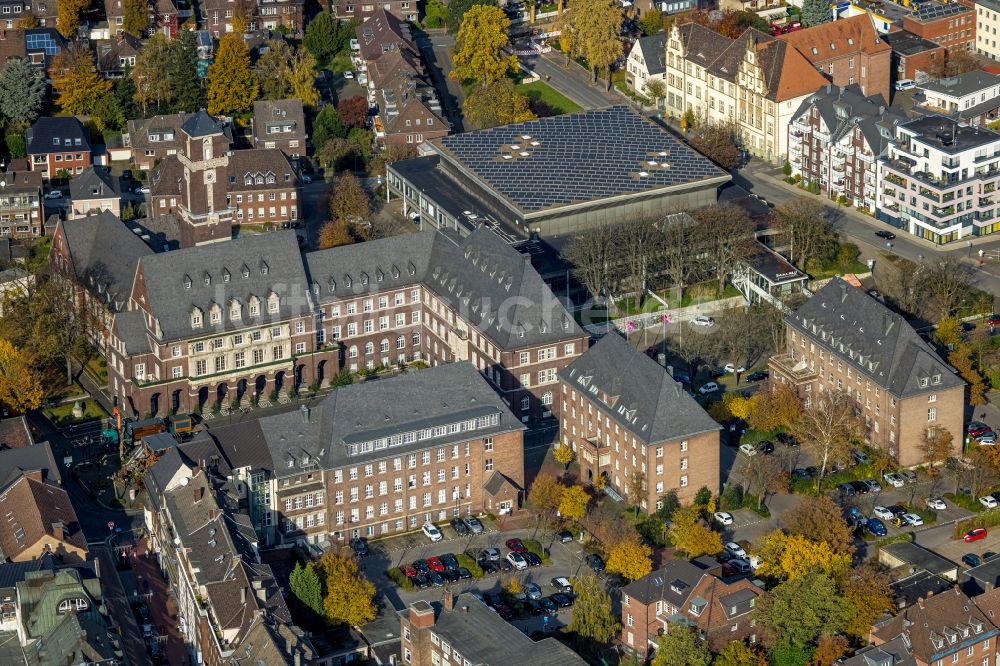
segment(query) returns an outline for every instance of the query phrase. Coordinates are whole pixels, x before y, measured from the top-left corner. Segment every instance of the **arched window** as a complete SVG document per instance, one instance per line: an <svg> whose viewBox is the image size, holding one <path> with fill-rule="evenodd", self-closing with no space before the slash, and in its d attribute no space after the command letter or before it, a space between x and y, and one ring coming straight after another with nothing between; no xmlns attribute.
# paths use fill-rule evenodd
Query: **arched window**
<svg viewBox="0 0 1000 666"><path fill-rule="evenodd" d="M404 349L405 347L405 337L403 336L399 336L396 340L396 349Z"/></svg>
<svg viewBox="0 0 1000 666"><path fill-rule="evenodd" d="M552 405L553 401L553 395L551 391L547 391L542 395L541 401L543 405L548 406Z"/></svg>
<svg viewBox="0 0 1000 666"><path fill-rule="evenodd" d="M380 343L380 352L388 352L390 348L389 341L386 339L382 339Z"/></svg>
<svg viewBox="0 0 1000 666"><path fill-rule="evenodd" d="M348 357L351 358L357 358L358 354L358 350L356 346L351 346L348 351Z"/></svg>
<svg viewBox="0 0 1000 666"><path fill-rule="evenodd" d="M526 395L521 398L521 411L526 411L529 409L530 401L529 397Z"/></svg>
<svg viewBox="0 0 1000 666"><path fill-rule="evenodd" d="M372 342L367 342L365 345L365 351L366 355L370 355L373 354L374 350L374 346Z"/></svg>

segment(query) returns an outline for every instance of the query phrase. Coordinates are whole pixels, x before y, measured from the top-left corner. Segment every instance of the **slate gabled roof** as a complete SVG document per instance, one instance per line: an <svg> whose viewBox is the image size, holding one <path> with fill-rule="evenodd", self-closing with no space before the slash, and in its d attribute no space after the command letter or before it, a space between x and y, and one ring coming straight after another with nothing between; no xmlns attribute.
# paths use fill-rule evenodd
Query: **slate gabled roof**
<svg viewBox="0 0 1000 666"><path fill-rule="evenodd" d="M912 654L921 663L929 663L956 652L964 652L967 645L973 645L989 638L994 641L1000 632L977 605L956 586L950 590L922 600L902 610L898 615L873 626L872 636L883 641L889 641L904 635L911 647ZM962 637L961 628L969 628L969 637ZM953 643L948 635L953 633L957 634Z"/></svg>
<svg viewBox="0 0 1000 666"><path fill-rule="evenodd" d="M807 114L815 107L835 142L844 139L848 133L857 127L861 130L869 147L878 157L893 138L895 125L908 121L908 117L898 109L890 107L879 93L866 98L858 85L851 85L842 87L829 84L804 100L792 118L800 118Z"/></svg>
<svg viewBox="0 0 1000 666"><path fill-rule="evenodd" d="M641 37L636 43L635 48L639 48L649 75L659 75L665 73L666 59L666 47L667 33L662 31L655 34Z"/></svg>
<svg viewBox="0 0 1000 666"><path fill-rule="evenodd" d="M87 152L91 151L89 133L75 116L38 118L27 133L27 155L73 152Z"/></svg>
<svg viewBox="0 0 1000 666"><path fill-rule="evenodd" d="M117 176L112 175L107 168L91 166L70 180L70 197L74 201L93 199L104 199L120 196L120 185Z"/></svg>
<svg viewBox="0 0 1000 666"><path fill-rule="evenodd" d="M648 445L720 429L719 425L697 403L659 364L633 347L617 333L610 333L602 338L586 352L560 371L560 378L605 412L644 444Z"/></svg>
<svg viewBox="0 0 1000 666"><path fill-rule="evenodd" d="M927 390L939 390L965 385L963 381L916 332L903 318L872 297L836 277L785 319L786 323L851 362L866 376L902 399Z"/></svg>
<svg viewBox="0 0 1000 666"><path fill-rule="evenodd" d="M211 116L205 110L199 110L184 120L181 126L181 130L191 137L200 137L224 133L225 123Z"/></svg>

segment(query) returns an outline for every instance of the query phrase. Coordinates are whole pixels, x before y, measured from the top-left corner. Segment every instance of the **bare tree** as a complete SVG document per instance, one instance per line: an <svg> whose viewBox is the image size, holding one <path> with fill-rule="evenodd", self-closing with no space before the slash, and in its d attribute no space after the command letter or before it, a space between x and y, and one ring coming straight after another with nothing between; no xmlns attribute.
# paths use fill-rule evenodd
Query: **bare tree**
<svg viewBox="0 0 1000 666"><path fill-rule="evenodd" d="M935 426L929 425L924 430L922 434L921 445L925 462L932 467L943 461L952 453L953 437L949 430Z"/></svg>
<svg viewBox="0 0 1000 666"><path fill-rule="evenodd" d="M972 283L972 275L970 267L962 263L959 259L952 257L942 257L928 266L923 273L923 291L930 295L935 319L939 319L953 314L960 305L967 294Z"/></svg>
<svg viewBox="0 0 1000 666"><path fill-rule="evenodd" d="M669 280L669 286L677 289L679 298L683 298L684 290L690 283L697 270L697 263L692 240L694 233L688 216L680 216L681 219L666 219L661 225L663 236L663 251L658 265L661 273Z"/></svg>
<svg viewBox="0 0 1000 666"><path fill-rule="evenodd" d="M849 395L841 391L828 391L821 391L810 405L803 410L792 429L793 435L809 450L820 467L816 486L820 488L830 462L836 460L844 460L849 456L851 443L861 438L863 430L861 420L857 414L855 402Z"/></svg>
<svg viewBox="0 0 1000 666"><path fill-rule="evenodd" d="M754 242L752 222L744 209L734 204L723 204L706 207L695 211L692 215L698 223L696 230L698 246L704 253L718 283L719 293L724 289L726 279L732 274L738 263L748 257L752 251Z"/></svg>
<svg viewBox="0 0 1000 666"><path fill-rule="evenodd" d="M767 494L787 490L787 477L781 463L774 457L770 455L756 455L749 458L743 473L743 477L746 483L746 492L758 496L758 509L764 504Z"/></svg>
<svg viewBox="0 0 1000 666"><path fill-rule="evenodd" d="M618 235L616 225L601 225L575 237L568 243L564 256L573 266L573 273L595 299L607 294L611 287L613 267L619 260L616 248Z"/></svg>
<svg viewBox="0 0 1000 666"><path fill-rule="evenodd" d="M884 261L876 262L874 274L877 289L881 292L896 309L915 316L922 316L926 306L927 295L924 291L924 275L925 266L900 257L893 257Z"/></svg>
<svg viewBox="0 0 1000 666"><path fill-rule="evenodd" d="M728 353L728 360L738 366L750 367L762 358L769 348L779 349L771 346L774 341L771 318L768 311L776 311L771 305L763 304L746 309L740 308L731 310L720 318L720 334L722 345Z"/></svg>
<svg viewBox="0 0 1000 666"><path fill-rule="evenodd" d="M639 219L625 222L619 227L620 255L628 276L628 280L631 288L635 294L635 308L639 308L648 282L650 267L658 255L662 254L664 245L664 237L662 233L653 222L647 219Z"/></svg>
<svg viewBox="0 0 1000 666"><path fill-rule="evenodd" d="M804 268L809 260L830 254L832 246L837 241L830 222L826 217L824 207L820 201L812 197L801 196L775 208L774 225L785 233L789 243L789 261L795 265Z"/></svg>
<svg viewBox="0 0 1000 666"><path fill-rule="evenodd" d="M990 458L982 448L976 447L969 454L972 464L967 468L959 470L955 477L955 489L957 493L959 485L967 486L975 498L980 496L1000 480L1000 474Z"/></svg>

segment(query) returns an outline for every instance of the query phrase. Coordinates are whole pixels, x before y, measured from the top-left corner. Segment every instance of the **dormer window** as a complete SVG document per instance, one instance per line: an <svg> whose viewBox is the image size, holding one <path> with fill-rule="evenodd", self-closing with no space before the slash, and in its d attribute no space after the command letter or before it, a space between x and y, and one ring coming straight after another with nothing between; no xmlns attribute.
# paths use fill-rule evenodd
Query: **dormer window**
<svg viewBox="0 0 1000 666"><path fill-rule="evenodd" d="M927 387L929 384L929 379L925 377L919 379L919 386L922 388Z"/></svg>
<svg viewBox="0 0 1000 666"><path fill-rule="evenodd" d="M260 185L264 184L264 180L263 176L259 175L257 175L255 180L256 184Z"/></svg>
<svg viewBox="0 0 1000 666"><path fill-rule="evenodd" d="M202 327L202 311L196 307L191 314L191 322L192 328L198 328Z"/></svg>
<svg viewBox="0 0 1000 666"><path fill-rule="evenodd" d="M932 377L932 383L936 385L940 384L941 382L941 376L942 375L938 374Z"/></svg>
<svg viewBox="0 0 1000 666"><path fill-rule="evenodd" d="M74 611L86 611L89 607L89 602L83 598L75 598L73 599L65 599L60 602L57 611L59 614L63 614Z"/></svg>
<svg viewBox="0 0 1000 666"><path fill-rule="evenodd" d="M253 317L259 315L259 299L255 296L251 296L248 303L248 307L250 316Z"/></svg>
<svg viewBox="0 0 1000 666"><path fill-rule="evenodd" d="M294 460L293 458L289 458L287 461L287 467L289 468L293 468L294 466Z"/></svg>
<svg viewBox="0 0 1000 666"><path fill-rule="evenodd" d="M186 275L184 277L184 288L187 289L191 289L192 285L192 281L190 277Z"/></svg>
<svg viewBox="0 0 1000 666"><path fill-rule="evenodd" d="M268 266L265 262L261 262L260 267L260 271L262 275L267 275L269 270Z"/></svg>
<svg viewBox="0 0 1000 666"><path fill-rule="evenodd" d="M211 276L210 274L206 272L203 277L205 285L211 285Z"/></svg>
<svg viewBox="0 0 1000 666"><path fill-rule="evenodd" d="M227 283L230 282L231 276L230 271L229 273L228 269L224 269L223 274L223 281Z"/></svg>
<svg viewBox="0 0 1000 666"><path fill-rule="evenodd" d="M275 183L275 179L274 175L268 175L267 178L267 183L269 184L273 184Z"/></svg>
<svg viewBox="0 0 1000 666"><path fill-rule="evenodd" d="M247 175L245 179L245 184L246 186L250 186L253 184L253 180L251 176Z"/></svg>
<svg viewBox="0 0 1000 666"><path fill-rule="evenodd" d="M53 145L56 146L60 146L60 138L58 137L53 137Z"/></svg>
<svg viewBox="0 0 1000 666"><path fill-rule="evenodd" d="M210 323L215 324L220 323L221 319L221 309L216 305L211 308L210 313Z"/></svg>
<svg viewBox="0 0 1000 666"><path fill-rule="evenodd" d="M277 295L272 293L268 298L268 311L271 313L279 313L279 299Z"/></svg>
<svg viewBox="0 0 1000 666"><path fill-rule="evenodd" d="M236 321L242 319L242 306L237 302L233 302L230 308L230 319Z"/></svg>

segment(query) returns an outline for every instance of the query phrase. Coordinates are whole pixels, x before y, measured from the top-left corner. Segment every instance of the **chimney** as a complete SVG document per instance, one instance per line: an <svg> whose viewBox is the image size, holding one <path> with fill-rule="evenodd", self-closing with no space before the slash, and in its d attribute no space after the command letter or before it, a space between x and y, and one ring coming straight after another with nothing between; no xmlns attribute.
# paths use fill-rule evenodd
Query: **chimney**
<svg viewBox="0 0 1000 666"><path fill-rule="evenodd" d="M247 596L247 588L245 587L241 587L240 594L241 601L241 605L245 605L246 604Z"/></svg>
<svg viewBox="0 0 1000 666"><path fill-rule="evenodd" d="M198 476L202 469L203 468L199 465L195 465L191 470L191 476L192 478Z"/></svg>
<svg viewBox="0 0 1000 666"><path fill-rule="evenodd" d="M64 524L60 521L51 524L53 538L57 541L64 541Z"/></svg>
<svg viewBox="0 0 1000 666"><path fill-rule="evenodd" d="M841 280L839 284L841 292L841 301L842 303L846 300L847 296L847 284Z"/></svg>
<svg viewBox="0 0 1000 666"><path fill-rule="evenodd" d="M435 625L435 615L433 607L426 601L421 600L411 603L408 611L409 619L411 626L415 629L426 629Z"/></svg>
<svg viewBox="0 0 1000 666"><path fill-rule="evenodd" d="M448 611L452 611L454 607L454 596L453 592L449 589L447 589L444 594L443 601L443 606L444 610Z"/></svg>

